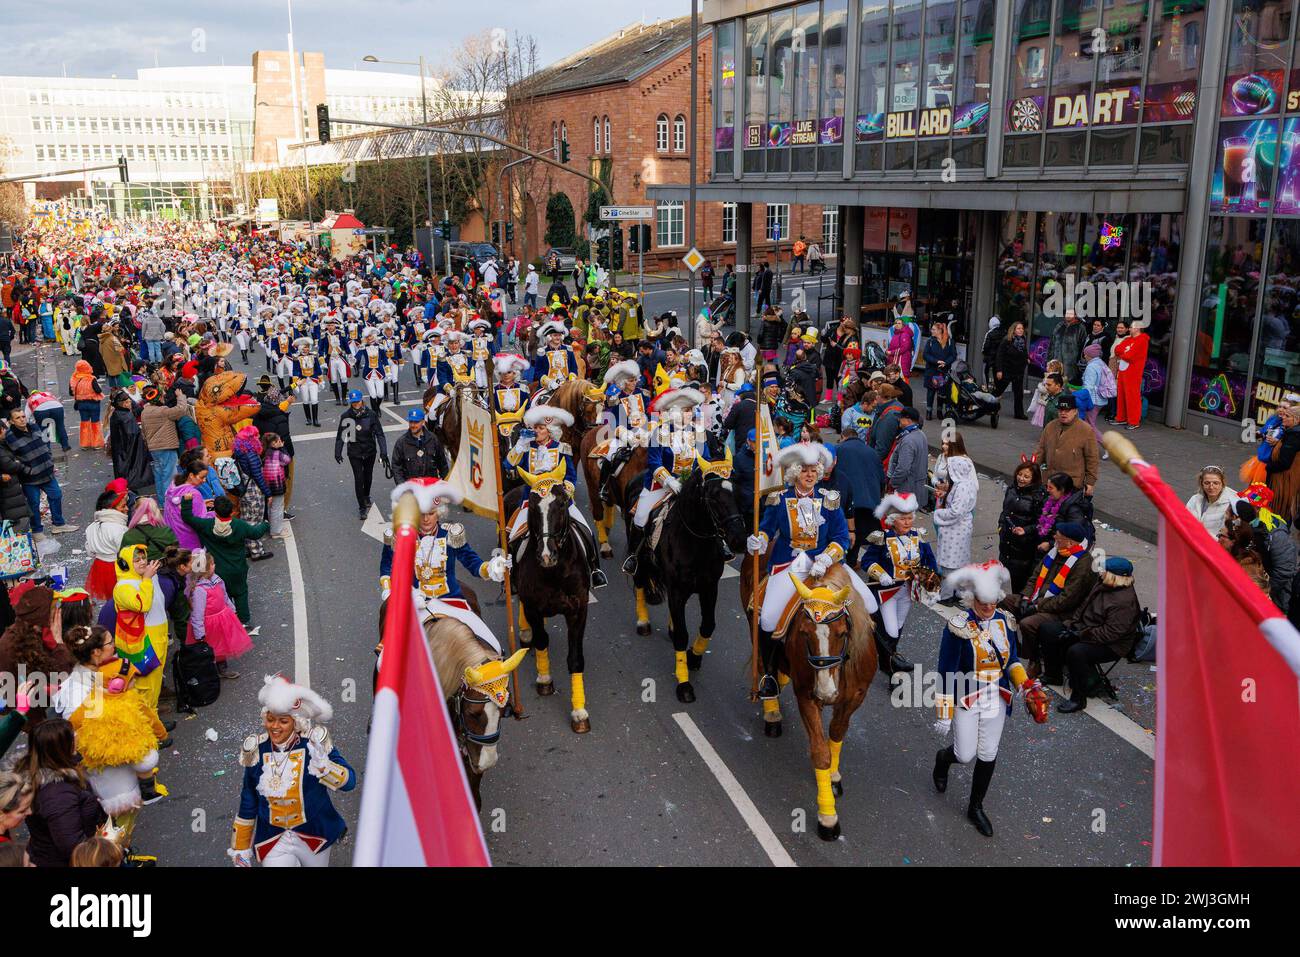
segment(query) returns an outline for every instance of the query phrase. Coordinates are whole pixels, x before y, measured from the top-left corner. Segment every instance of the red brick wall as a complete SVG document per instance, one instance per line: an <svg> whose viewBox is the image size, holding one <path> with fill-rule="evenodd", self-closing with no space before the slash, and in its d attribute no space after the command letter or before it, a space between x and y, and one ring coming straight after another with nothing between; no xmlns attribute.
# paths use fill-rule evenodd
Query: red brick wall
<svg viewBox="0 0 1300 957"><path fill-rule="evenodd" d="M539 131L533 147L549 148L551 123L566 123L573 167L594 174L601 159L611 159L613 194L618 205L654 205L646 196L647 184L689 184L689 154L673 152L672 121L678 114L687 118L689 136L690 58L689 48L633 83L621 83L549 96L536 101L533 128ZM707 33L700 40L698 67L699 118L697 124L698 182L708 182L712 171L712 42ZM722 203L700 201L697 206L697 245L720 269L724 262L734 262L734 245L722 246ZM544 251L545 216L548 193L544 177L534 175L528 246L532 257ZM567 193L575 211L580 239L585 235L581 221L587 206L588 182L553 170L551 189ZM821 241L822 207L792 206L790 213L790 234ZM764 236L766 211L762 203L753 205L753 244L755 262L775 255ZM646 268L680 268L680 258L689 246L658 248L646 258ZM599 151L593 151L592 119L607 116L611 124L611 150L606 154L601 143ZM656 149L656 122L661 113L669 118L669 150L663 153ZM782 258L789 259L789 239L785 240Z"/></svg>

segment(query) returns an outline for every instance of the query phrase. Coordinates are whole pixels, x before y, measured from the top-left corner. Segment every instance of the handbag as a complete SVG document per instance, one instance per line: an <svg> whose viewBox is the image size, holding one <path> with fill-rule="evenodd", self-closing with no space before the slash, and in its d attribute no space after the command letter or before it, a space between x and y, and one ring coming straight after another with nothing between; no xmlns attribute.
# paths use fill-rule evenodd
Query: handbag
<svg viewBox="0 0 1300 957"><path fill-rule="evenodd" d="M32 534L15 532L11 521L5 520L0 526L0 580L12 580L34 572L39 566L39 557Z"/></svg>

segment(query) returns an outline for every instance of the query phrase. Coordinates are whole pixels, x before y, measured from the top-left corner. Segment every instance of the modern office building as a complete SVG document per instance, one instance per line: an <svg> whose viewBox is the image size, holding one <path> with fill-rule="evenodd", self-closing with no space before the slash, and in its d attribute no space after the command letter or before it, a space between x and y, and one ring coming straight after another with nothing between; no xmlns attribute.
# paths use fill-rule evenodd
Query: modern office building
<svg viewBox="0 0 1300 957"><path fill-rule="evenodd" d="M1152 414L1170 424L1238 435L1243 419L1269 412L1284 385L1300 386L1300 63L1295 63L1295 0L734 0L703 0L703 17L713 30L713 176L699 188L700 199L736 203L737 236L747 238L757 205L796 203L839 207L841 304L870 327L900 290L911 290L919 313L952 314L959 343L981 342L991 315L1030 326L1034 366L1041 371L1055 317L1052 292L1057 283L1133 283L1153 343L1144 379ZM656 186L649 192L659 203L685 199L682 186ZM738 248L737 262L751 262L750 249Z"/></svg>

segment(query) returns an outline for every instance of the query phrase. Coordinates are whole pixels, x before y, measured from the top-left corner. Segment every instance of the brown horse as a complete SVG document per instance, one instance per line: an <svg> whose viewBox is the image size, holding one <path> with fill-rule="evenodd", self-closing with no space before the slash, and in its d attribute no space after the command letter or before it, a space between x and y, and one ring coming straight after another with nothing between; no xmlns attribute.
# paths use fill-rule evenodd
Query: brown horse
<svg viewBox="0 0 1300 957"><path fill-rule="evenodd" d="M460 407L462 402L475 402L481 406L482 402L473 386L466 384L457 385L449 401L442 406L441 418L435 425L433 430L446 449L449 461L454 462L458 454L461 429L461 414ZM443 390L435 383L431 383L426 389L422 397L422 406L428 414L434 400Z"/></svg>
<svg viewBox="0 0 1300 957"><path fill-rule="evenodd" d="M834 798L844 792L839 767L841 749L853 714L862 704L878 667L871 616L856 599L851 580L843 567L835 564L821 580L811 585L795 580L799 600L780 646L777 663L781 685L790 684L809 740L811 758L817 784L818 836L828 841L837 839L841 832ZM764 702L765 733L772 737L771 728L780 728L779 700ZM746 560L741 582L742 602L748 605L753 559ZM822 709L832 707L828 736L822 725Z"/></svg>
<svg viewBox="0 0 1300 957"><path fill-rule="evenodd" d="M480 786L483 774L497 763L501 717L512 712L509 706L508 676L518 665L523 656L523 651L507 659L479 639L467 625L454 618L436 618L424 622L423 628L450 717L476 806L481 808ZM387 607L387 598L380 607L379 628L382 637ZM466 590L465 596L477 613L477 600Z"/></svg>
<svg viewBox="0 0 1300 957"><path fill-rule="evenodd" d="M581 448L583 436L598 422L600 414L600 404L592 399L589 394L596 385L586 379L576 378L560 384L551 394L546 404L564 409L573 416L574 424L563 429L562 440L576 451Z"/></svg>

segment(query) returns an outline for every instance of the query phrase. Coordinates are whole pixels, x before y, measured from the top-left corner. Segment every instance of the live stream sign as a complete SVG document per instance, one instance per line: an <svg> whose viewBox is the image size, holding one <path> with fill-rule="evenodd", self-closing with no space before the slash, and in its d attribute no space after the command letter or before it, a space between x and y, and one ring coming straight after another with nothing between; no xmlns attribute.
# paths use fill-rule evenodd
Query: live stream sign
<svg viewBox="0 0 1300 957"><path fill-rule="evenodd" d="M653 219L655 214L654 206L600 206L600 220L608 222L616 222L630 220L644 220Z"/></svg>

